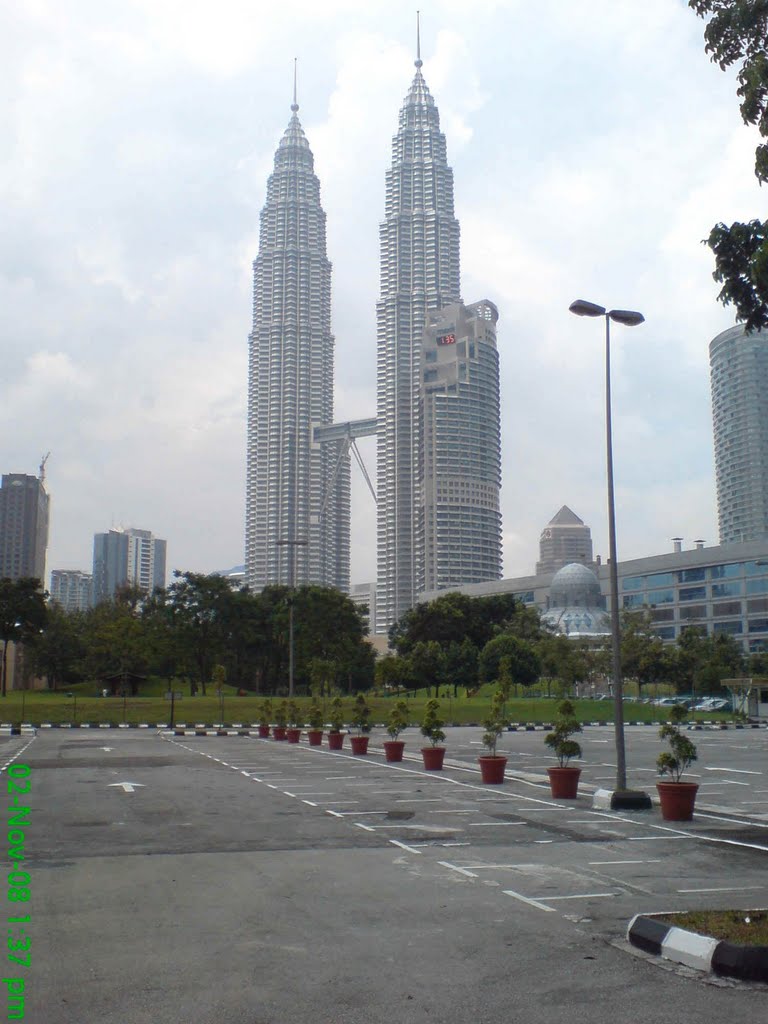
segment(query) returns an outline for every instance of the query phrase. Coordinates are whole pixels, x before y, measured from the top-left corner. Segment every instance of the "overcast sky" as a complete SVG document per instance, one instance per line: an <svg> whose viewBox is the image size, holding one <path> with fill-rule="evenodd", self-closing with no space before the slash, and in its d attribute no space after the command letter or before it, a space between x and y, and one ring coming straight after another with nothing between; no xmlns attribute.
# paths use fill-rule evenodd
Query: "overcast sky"
<svg viewBox="0 0 768 1024"><path fill-rule="evenodd" d="M290 0L268 5L248 0L17 0L0 8L0 132L4 141L0 175L0 471L35 473L44 452L52 504L48 568L91 568L93 534L120 525L148 529L168 541L169 568L209 572L243 562L247 355L251 302L251 262L257 253L259 216L276 147L289 120L294 56L299 60L299 115L314 154L327 221L336 353L336 419L375 415L375 304L378 294L378 224L384 214L384 178L400 108L414 74L415 7L400 0ZM720 71L703 52L703 24L681 0L434 0L421 0L424 77L438 105L455 182L464 301L488 297L498 305L502 400L504 569L507 577L533 573L541 529L564 503L591 526L596 552L607 556L603 324L569 315L573 298L642 311L648 321L638 328L613 327L615 455L619 560L670 551L672 536L718 542L707 344L735 320L716 300L712 253L700 243L714 223L765 217L765 202L752 171L756 132L741 125L734 76ZM375 578L375 515L371 497L353 466L352 583ZM360 444L373 472L375 439Z"/></svg>

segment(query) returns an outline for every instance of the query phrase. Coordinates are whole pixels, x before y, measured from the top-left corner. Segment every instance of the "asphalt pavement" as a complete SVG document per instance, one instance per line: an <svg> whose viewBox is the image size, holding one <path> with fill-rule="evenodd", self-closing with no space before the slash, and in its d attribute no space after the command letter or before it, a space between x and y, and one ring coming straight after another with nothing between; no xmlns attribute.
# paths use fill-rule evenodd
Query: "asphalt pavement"
<svg viewBox="0 0 768 1024"><path fill-rule="evenodd" d="M590 789L611 784L611 729L585 730L584 794L576 802L554 802L543 780L547 759L540 733L506 733L500 742L513 776L501 787L482 786L476 767L480 729L450 730L447 768L440 774L422 771L417 729L405 732L407 760L387 766L380 751L384 732L374 733L368 758L243 736L178 736L147 731L49 731L0 741L0 761L31 766L30 819L26 839L32 965L25 969L26 1020L43 1024L165 1024L279 1024L301 1021L343 1024L397 1022L590 1022L752 1021L764 1013L766 988L712 982L683 968L664 967L631 951L623 937L633 914L707 906L768 907L767 731L696 733L703 800L692 824L664 824L657 810L627 814L592 809ZM651 790L656 729L628 729L628 760Z"/></svg>

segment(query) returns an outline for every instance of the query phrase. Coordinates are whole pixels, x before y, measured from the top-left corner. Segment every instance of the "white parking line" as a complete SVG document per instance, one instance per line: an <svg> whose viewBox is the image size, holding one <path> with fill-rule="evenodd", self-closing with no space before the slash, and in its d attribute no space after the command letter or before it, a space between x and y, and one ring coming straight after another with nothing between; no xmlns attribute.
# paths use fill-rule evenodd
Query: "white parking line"
<svg viewBox="0 0 768 1024"><path fill-rule="evenodd" d="M463 875L470 878L476 878L477 874L466 869L455 865L449 862L440 861L438 864Z"/></svg>
<svg viewBox="0 0 768 1024"><path fill-rule="evenodd" d="M765 888L764 886L734 887L707 888L685 889L681 889L675 890L679 893L694 893L717 892L746 891L761 890Z"/></svg>
<svg viewBox="0 0 768 1024"><path fill-rule="evenodd" d="M409 852L419 855L421 855L421 851L413 847L396 840L390 838L389 842Z"/></svg>
<svg viewBox="0 0 768 1024"><path fill-rule="evenodd" d="M556 901L579 899L586 899L602 897L615 897L618 893L608 892L601 893L577 894L572 895L554 896L541 896L537 898L541 900Z"/></svg>
<svg viewBox="0 0 768 1024"><path fill-rule="evenodd" d="M616 865L621 864L629 864L633 865L638 864L662 863L662 859L650 859L646 860L640 859L635 860L615 860L595 862L588 862L588 866Z"/></svg>
<svg viewBox="0 0 768 1024"><path fill-rule="evenodd" d="M729 772L741 774L757 775L761 775L764 773L757 771L743 770L726 767L706 767L705 770L710 771L725 772Z"/></svg>
<svg viewBox="0 0 768 1024"><path fill-rule="evenodd" d="M547 912L555 912L555 908L550 907L533 899L526 897L521 894L511 890L502 890L504 894L512 897L534 907Z"/></svg>
<svg viewBox="0 0 768 1024"><path fill-rule="evenodd" d="M521 825L525 825L527 822L519 821L515 821L511 822L496 822L474 823L468 823L467 828L485 827L506 826Z"/></svg>
<svg viewBox="0 0 768 1024"><path fill-rule="evenodd" d="M355 826L367 831L371 832L375 831L373 827L364 824L362 823L356 822L352 824L356 825Z"/></svg>

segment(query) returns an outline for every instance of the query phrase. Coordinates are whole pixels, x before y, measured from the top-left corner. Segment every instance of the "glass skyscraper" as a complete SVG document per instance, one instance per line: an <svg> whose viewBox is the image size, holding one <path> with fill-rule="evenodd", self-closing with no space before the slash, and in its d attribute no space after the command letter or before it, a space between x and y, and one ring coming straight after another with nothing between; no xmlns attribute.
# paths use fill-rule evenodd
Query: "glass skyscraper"
<svg viewBox="0 0 768 1024"><path fill-rule="evenodd" d="M269 584L313 583L349 589L349 455L336 444L317 444L313 437L314 426L333 423L333 396L334 340L330 327L331 265L326 256L326 226L312 154L297 114L298 106L294 99L291 119L276 152L273 172L268 179L266 202L261 214L259 252L253 266L253 325L249 340L249 373L246 522L246 581L253 590Z"/></svg>
<svg viewBox="0 0 768 1024"><path fill-rule="evenodd" d="M768 536L768 333L759 331L747 335L742 324L720 333L710 344L711 384L720 543L756 541Z"/></svg>

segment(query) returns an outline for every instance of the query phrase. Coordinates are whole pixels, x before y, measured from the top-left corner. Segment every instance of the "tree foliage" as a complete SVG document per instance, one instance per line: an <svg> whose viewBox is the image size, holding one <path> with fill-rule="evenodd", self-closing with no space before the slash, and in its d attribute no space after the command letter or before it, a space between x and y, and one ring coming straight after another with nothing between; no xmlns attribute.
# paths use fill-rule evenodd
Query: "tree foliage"
<svg viewBox="0 0 768 1024"><path fill-rule="evenodd" d="M46 623L47 611L44 592L38 579L25 577L20 579L0 578L0 639L3 645L0 669L0 693L6 697L7 649L9 643L23 643L36 636Z"/></svg>
<svg viewBox="0 0 768 1024"><path fill-rule="evenodd" d="M705 30L705 50L723 71L740 63L738 74L741 117L745 124L756 126L762 138L768 138L768 0L689 0L689 5L699 16L708 20ZM713 228L706 242L715 254L716 268L712 277L723 286L718 297L723 304L735 306L738 319L745 322L747 331L768 327L768 221L753 220L746 224L736 222L729 227L720 222ZM762 143L756 147L755 174L761 184L768 181L768 144Z"/></svg>

